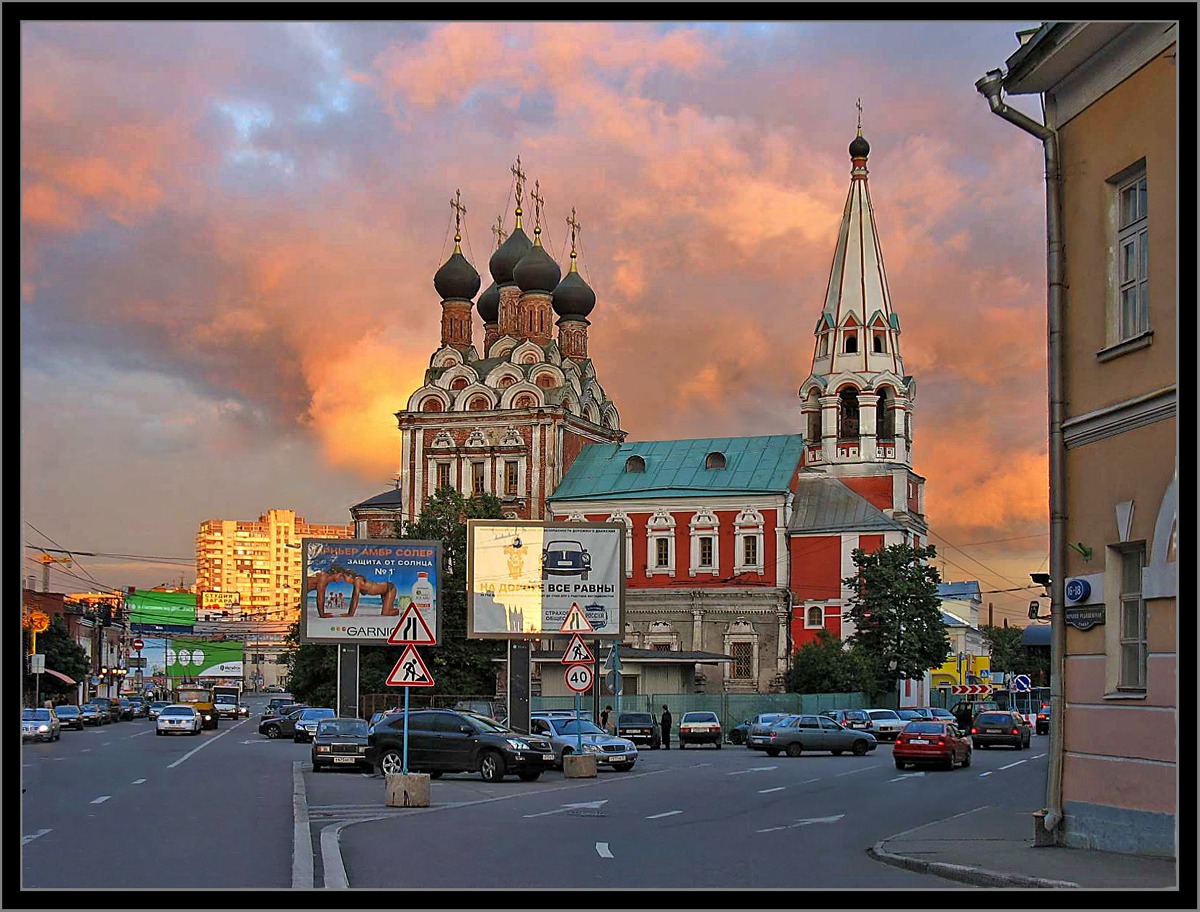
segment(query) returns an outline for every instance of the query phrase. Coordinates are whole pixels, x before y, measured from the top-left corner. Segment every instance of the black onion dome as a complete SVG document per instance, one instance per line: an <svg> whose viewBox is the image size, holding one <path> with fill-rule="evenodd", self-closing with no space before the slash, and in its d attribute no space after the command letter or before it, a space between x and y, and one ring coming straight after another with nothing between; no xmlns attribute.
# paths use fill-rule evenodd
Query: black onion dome
<svg viewBox="0 0 1200 912"><path fill-rule="evenodd" d="M494 282L479 296L476 306L477 311L484 323L498 323L500 296L499 286Z"/></svg>
<svg viewBox="0 0 1200 912"><path fill-rule="evenodd" d="M513 284L513 271L518 262L532 249L532 243L522 229L517 227L513 232L493 254L489 262L489 269L493 278L498 286Z"/></svg>
<svg viewBox="0 0 1200 912"><path fill-rule="evenodd" d="M560 267L540 244L534 245L530 251L518 262L513 271L514 280L523 292L543 292L549 294L559 283L561 272Z"/></svg>
<svg viewBox="0 0 1200 912"><path fill-rule="evenodd" d="M434 281L435 288L443 300L456 299L471 300L479 290L481 283L480 276L457 248L452 255L435 274Z"/></svg>
<svg viewBox="0 0 1200 912"><path fill-rule="evenodd" d="M849 153L852 158L867 158L870 151L870 145L860 134L849 144Z"/></svg>
<svg viewBox="0 0 1200 912"><path fill-rule="evenodd" d="M576 270L571 270L554 290L552 306L555 312L560 316L586 317L594 307L597 296Z"/></svg>

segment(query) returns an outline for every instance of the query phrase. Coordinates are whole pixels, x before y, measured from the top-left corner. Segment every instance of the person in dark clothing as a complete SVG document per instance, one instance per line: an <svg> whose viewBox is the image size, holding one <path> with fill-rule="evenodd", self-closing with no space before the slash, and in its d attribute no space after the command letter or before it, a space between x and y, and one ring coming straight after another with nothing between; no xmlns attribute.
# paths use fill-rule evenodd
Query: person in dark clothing
<svg viewBox="0 0 1200 912"><path fill-rule="evenodd" d="M955 714L958 728L965 733L969 733L973 719L973 714L970 704L964 702L959 705Z"/></svg>
<svg viewBox="0 0 1200 912"><path fill-rule="evenodd" d="M661 707L663 711L660 722L662 745L664 749L670 750L670 732L672 721L672 716L666 704Z"/></svg>
<svg viewBox="0 0 1200 912"><path fill-rule="evenodd" d="M608 730L608 720L612 707L607 704L600 714L600 727L606 731Z"/></svg>

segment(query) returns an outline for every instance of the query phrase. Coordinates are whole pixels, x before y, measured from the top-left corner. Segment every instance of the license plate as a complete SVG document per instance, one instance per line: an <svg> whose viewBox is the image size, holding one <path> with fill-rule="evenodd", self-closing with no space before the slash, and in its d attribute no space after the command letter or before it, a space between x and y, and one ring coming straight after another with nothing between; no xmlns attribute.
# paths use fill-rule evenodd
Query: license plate
<svg viewBox="0 0 1200 912"><path fill-rule="evenodd" d="M356 758L352 757L334 757L333 760L334 763L351 763L355 762Z"/></svg>
<svg viewBox="0 0 1200 912"><path fill-rule="evenodd" d="M607 758L610 762L621 762L626 759L625 755L612 755Z"/></svg>
<svg viewBox="0 0 1200 912"><path fill-rule="evenodd" d="M908 743L917 744L929 744L931 741L924 739L914 739Z"/></svg>
<svg viewBox="0 0 1200 912"><path fill-rule="evenodd" d="M984 733L992 734L993 733L1000 733L1003 731L999 729L990 728L988 729L984 729Z"/></svg>
<svg viewBox="0 0 1200 912"><path fill-rule="evenodd" d="M542 760L548 762L554 762L554 754L550 753L550 754L542 754Z"/></svg>

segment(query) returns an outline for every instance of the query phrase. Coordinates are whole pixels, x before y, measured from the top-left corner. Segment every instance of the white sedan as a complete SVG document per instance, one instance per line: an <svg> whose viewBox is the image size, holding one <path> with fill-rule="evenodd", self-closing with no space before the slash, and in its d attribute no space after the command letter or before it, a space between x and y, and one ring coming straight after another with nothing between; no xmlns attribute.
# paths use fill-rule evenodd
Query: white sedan
<svg viewBox="0 0 1200 912"><path fill-rule="evenodd" d="M169 705L160 711L156 720L156 735L163 735L174 732L182 732L190 734L199 734L202 727L202 718L193 707L184 705Z"/></svg>

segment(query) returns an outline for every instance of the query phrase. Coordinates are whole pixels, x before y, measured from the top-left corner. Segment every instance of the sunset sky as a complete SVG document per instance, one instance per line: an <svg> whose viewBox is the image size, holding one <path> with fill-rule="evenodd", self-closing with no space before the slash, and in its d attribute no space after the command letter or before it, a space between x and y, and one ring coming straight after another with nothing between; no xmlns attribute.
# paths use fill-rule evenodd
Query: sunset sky
<svg viewBox="0 0 1200 912"><path fill-rule="evenodd" d="M349 523L348 507L393 486L401 439L395 423L439 343L440 307L432 276L453 250L453 194L466 205L463 251L487 284L497 216L512 231L511 167L517 155L545 199L544 245L567 271L569 246L565 217L577 209L581 273L597 293L588 350L632 440L801 433L798 388L810 372L814 337L847 188L859 97L870 151L870 188L907 370L916 378L914 469L926 478L927 516L945 579L977 579L1001 618L1023 625L1030 597L1028 573L1048 570L1044 192L1041 144L991 113L973 83L1017 50L1015 33L1037 22L193 22L41 22L21 23L21 335L23 576L42 581L41 548L72 550L77 562L51 568L54 592L194 582L194 534L205 519L255 519L269 508L294 509L310 521ZM1040 120L1036 96L1008 100Z"/></svg>

